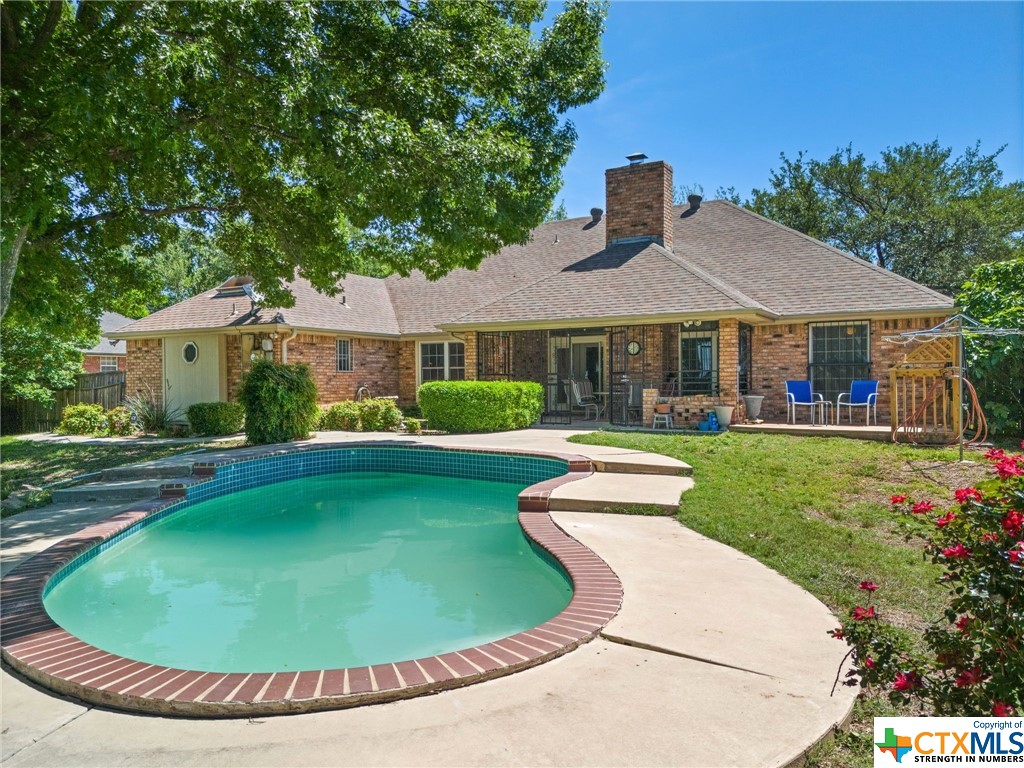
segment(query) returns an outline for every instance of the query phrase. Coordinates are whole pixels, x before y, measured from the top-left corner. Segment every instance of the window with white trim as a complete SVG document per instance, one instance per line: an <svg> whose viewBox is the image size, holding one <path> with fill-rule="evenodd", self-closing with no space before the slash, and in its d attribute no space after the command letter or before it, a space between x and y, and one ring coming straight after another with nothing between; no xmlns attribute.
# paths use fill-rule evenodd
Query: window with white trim
<svg viewBox="0 0 1024 768"><path fill-rule="evenodd" d="M111 356L101 356L99 362L99 372L116 372L118 369L118 364L117 357Z"/></svg>
<svg viewBox="0 0 1024 768"><path fill-rule="evenodd" d="M465 346L463 342L437 342L423 343L419 344L420 360L420 383L442 380L465 380Z"/></svg>
<svg viewBox="0 0 1024 768"><path fill-rule="evenodd" d="M353 366L352 347L350 339L336 339L336 358L337 364L336 368L337 372L353 372L354 368Z"/></svg>

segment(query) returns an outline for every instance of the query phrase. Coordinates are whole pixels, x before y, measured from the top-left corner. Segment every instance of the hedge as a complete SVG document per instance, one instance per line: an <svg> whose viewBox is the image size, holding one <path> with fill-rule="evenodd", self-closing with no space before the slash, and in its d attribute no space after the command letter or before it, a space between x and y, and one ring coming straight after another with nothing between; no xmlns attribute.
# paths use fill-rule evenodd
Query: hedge
<svg viewBox="0 0 1024 768"><path fill-rule="evenodd" d="M308 366L283 364L270 361L257 359L243 379L238 399L245 411L245 426L248 442L255 444L281 442L305 438L316 425L320 414L317 404L317 390Z"/></svg>
<svg viewBox="0 0 1024 768"><path fill-rule="evenodd" d="M244 410L240 403L222 402L206 402L192 404L186 409L186 416L193 434L212 436L231 435L241 431L244 418Z"/></svg>
<svg viewBox="0 0 1024 768"><path fill-rule="evenodd" d="M432 429L462 433L502 431L525 428L539 420L543 404L543 387L534 382L500 381L436 381L423 384L418 391L417 398L424 417Z"/></svg>
<svg viewBox="0 0 1024 768"><path fill-rule="evenodd" d="M321 415L318 428L322 430L363 431L395 431L402 423L402 413L393 400L385 398L369 398L361 401L343 401L332 405L324 409Z"/></svg>

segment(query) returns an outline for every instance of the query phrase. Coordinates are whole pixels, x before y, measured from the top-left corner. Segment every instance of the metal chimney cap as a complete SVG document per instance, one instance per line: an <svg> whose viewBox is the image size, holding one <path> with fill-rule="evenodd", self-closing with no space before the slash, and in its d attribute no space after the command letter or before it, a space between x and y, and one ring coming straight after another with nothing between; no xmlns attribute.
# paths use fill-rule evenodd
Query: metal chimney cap
<svg viewBox="0 0 1024 768"><path fill-rule="evenodd" d="M595 207L590 209L590 213L593 221L597 222L601 220L603 214L603 210L599 207Z"/></svg>
<svg viewBox="0 0 1024 768"><path fill-rule="evenodd" d="M692 210L696 210L699 209L702 201L702 196L695 194L690 194L687 198L688 201Z"/></svg>
<svg viewBox="0 0 1024 768"><path fill-rule="evenodd" d="M648 157L647 155L641 152L640 152L627 155L626 158L629 161L630 165L636 165L644 162Z"/></svg>

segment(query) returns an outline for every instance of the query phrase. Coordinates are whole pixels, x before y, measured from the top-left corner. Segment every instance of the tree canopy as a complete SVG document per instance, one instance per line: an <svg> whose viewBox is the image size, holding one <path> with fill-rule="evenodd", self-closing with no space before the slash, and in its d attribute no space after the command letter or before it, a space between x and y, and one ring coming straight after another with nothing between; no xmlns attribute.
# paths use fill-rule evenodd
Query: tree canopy
<svg viewBox="0 0 1024 768"><path fill-rule="evenodd" d="M925 144L910 143L883 151L879 161L869 161L850 147L838 151L823 161L810 159L802 151L793 159L781 154L782 167L772 171L768 189L755 189L744 205L756 212L949 295L954 295L977 264L1007 259L1020 252L1024 227L1024 182L1005 183L997 162L998 152L984 155L976 145L955 158L952 150L933 142ZM736 200L734 190L725 190L726 196Z"/></svg>
<svg viewBox="0 0 1024 768"><path fill-rule="evenodd" d="M969 337L966 348L969 375L974 382L993 431L998 434L1024 436L1024 335L998 336ZM969 281L964 284L956 302L967 315L990 327L1024 330L1024 257L1013 260L984 264L974 269Z"/></svg>
<svg viewBox="0 0 1024 768"><path fill-rule="evenodd" d="M58 340L95 332L97 317L104 308L130 314L147 287L146 249L156 251L183 227L204 230L230 259L232 272L252 274L268 302L287 307L293 301L281 282L300 274L328 294L345 273L372 269L405 273L417 268L435 278L457 267L470 267L508 243L522 242L550 208L576 135L566 111L596 99L605 84L600 45L605 6L573 0L544 27L542 0L478 3L429 1L222 3L196 2L33 2L0 4L4 85L2 93L2 253L0 316Z"/></svg>

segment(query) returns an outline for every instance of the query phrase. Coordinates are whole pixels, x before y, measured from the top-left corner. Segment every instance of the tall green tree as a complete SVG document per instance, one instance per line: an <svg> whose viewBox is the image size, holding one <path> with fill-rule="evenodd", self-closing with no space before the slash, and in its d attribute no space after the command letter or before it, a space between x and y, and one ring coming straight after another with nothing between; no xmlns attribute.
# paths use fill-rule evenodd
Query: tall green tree
<svg viewBox="0 0 1024 768"><path fill-rule="evenodd" d="M298 273L328 293L345 273L368 263L403 273L418 268L434 278L456 267L470 267L508 243L523 242L550 207L576 136L565 112L595 99L603 89L603 5L572 0L542 29L545 4L539 0L504 2L295 1L267 3L152 2L76 2L28 0L0 4L3 82L0 316L29 307L42 331L66 339L68 328L95 329L95 317L147 280L143 263L124 257L124 244L150 246L173 237L181 225L208 231L239 273L252 274L269 302L287 307L292 299L281 283ZM80 311L44 317L54 283Z"/></svg>
<svg viewBox="0 0 1024 768"><path fill-rule="evenodd" d="M792 159L781 154L782 167L772 171L768 189L755 189L745 206L763 215L911 279L953 296L977 264L1008 259L1020 248L1024 229L1024 182L1005 183L997 161L999 153L983 154L977 145L954 158L952 150L933 142L925 144L910 143L883 151L879 160L871 162L848 146L824 160L810 159L802 152Z"/></svg>
<svg viewBox="0 0 1024 768"><path fill-rule="evenodd" d="M970 337L965 345L969 374L976 387L990 425L997 434L1013 434L1024 438L1024 335ZM995 328L1014 329L1024 333L1024 257L1011 260L981 265L975 268L969 281L964 284L956 302L964 312L984 325Z"/></svg>

